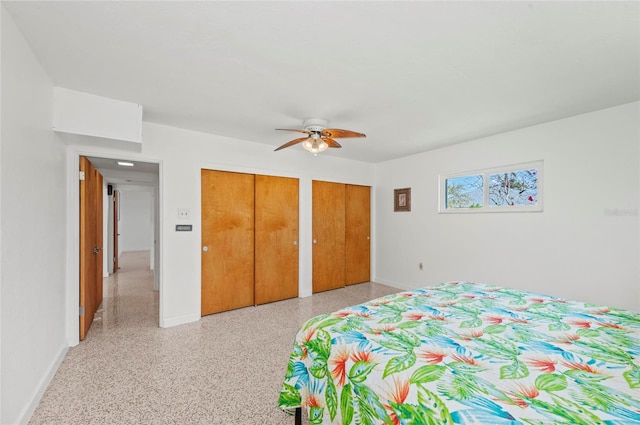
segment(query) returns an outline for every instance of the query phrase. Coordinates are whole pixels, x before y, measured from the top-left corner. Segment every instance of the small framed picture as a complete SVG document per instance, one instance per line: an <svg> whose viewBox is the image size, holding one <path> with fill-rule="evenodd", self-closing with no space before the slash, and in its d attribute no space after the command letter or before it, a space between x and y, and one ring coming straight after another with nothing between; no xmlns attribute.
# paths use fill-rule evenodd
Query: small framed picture
<svg viewBox="0 0 640 425"><path fill-rule="evenodd" d="M394 189L394 212L411 211L411 188L402 188L400 189Z"/></svg>

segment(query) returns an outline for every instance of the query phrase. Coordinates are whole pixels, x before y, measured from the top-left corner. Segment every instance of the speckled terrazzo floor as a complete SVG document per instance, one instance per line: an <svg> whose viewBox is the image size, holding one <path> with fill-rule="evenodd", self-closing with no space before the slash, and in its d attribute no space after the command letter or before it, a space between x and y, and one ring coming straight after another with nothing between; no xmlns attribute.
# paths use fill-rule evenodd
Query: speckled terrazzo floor
<svg viewBox="0 0 640 425"><path fill-rule="evenodd" d="M158 327L158 294L152 290L152 273L149 269L148 252L125 252L120 261L121 270L105 280L105 299L85 341L70 349L29 423L31 425L52 424L190 424L293 425L294 419L277 408L277 399L295 334L302 322L314 316L395 292L399 289L373 283L366 283L313 295L307 298L299 298L207 316L195 323L164 329Z"/></svg>

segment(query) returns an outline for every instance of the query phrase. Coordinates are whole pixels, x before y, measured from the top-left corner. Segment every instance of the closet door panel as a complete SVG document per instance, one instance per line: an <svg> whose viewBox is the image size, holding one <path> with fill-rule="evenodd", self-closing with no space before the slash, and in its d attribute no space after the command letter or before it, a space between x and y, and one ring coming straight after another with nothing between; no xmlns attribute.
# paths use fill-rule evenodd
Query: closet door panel
<svg viewBox="0 0 640 425"><path fill-rule="evenodd" d="M370 186L346 185L345 190L345 204L346 240L346 268L345 272L347 285L355 284L370 281L370 275Z"/></svg>
<svg viewBox="0 0 640 425"><path fill-rule="evenodd" d="M201 253L202 263L202 290L201 315L206 315L252 305L254 304L254 175L239 173L209 170L201 170L202 236L202 249Z"/></svg>
<svg viewBox="0 0 640 425"><path fill-rule="evenodd" d="M298 271L299 247L298 243L299 221L299 179L271 176L255 175L255 305L297 297L298 293Z"/></svg>
<svg viewBox="0 0 640 425"><path fill-rule="evenodd" d="M317 181L312 181L312 188L312 245L312 287L314 293L344 287L345 283L345 184Z"/></svg>

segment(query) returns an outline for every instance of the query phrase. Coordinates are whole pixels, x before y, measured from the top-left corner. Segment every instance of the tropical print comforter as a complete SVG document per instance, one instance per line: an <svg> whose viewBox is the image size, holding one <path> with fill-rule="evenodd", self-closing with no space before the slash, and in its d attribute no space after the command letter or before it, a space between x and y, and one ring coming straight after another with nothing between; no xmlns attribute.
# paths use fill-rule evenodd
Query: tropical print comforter
<svg viewBox="0 0 640 425"><path fill-rule="evenodd" d="M279 406L289 412L298 407L306 408L311 424L537 424L640 424L640 313L493 286L464 282L450 282L392 295L311 319L303 325L296 338L279 398Z"/></svg>

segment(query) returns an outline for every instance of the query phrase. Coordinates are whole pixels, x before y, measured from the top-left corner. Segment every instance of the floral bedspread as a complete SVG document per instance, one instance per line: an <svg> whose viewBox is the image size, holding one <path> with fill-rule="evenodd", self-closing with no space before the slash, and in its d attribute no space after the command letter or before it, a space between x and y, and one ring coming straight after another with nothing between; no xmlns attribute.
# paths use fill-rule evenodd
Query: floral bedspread
<svg viewBox="0 0 640 425"><path fill-rule="evenodd" d="M290 412L297 407L306 408L311 424L541 424L640 424L640 313L483 284L464 282L448 282L425 288L402 292L311 319L303 325L296 338L279 398L279 407Z"/></svg>

